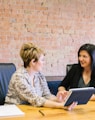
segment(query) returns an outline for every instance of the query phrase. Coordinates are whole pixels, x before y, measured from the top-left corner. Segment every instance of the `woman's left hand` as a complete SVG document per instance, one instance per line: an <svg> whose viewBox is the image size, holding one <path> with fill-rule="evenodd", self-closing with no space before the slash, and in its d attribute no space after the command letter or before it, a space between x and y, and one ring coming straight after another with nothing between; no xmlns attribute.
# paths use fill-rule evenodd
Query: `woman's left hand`
<svg viewBox="0 0 95 120"><path fill-rule="evenodd" d="M73 102L71 105L67 106L67 110L71 111L73 109L77 106L78 102Z"/></svg>

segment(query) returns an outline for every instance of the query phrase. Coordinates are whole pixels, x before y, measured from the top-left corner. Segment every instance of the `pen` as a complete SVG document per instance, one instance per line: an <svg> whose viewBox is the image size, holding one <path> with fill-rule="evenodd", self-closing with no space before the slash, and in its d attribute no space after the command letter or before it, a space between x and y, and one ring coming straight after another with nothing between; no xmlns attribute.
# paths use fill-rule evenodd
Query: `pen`
<svg viewBox="0 0 95 120"><path fill-rule="evenodd" d="M45 115L40 109L39 112L43 115L41 116L45 116Z"/></svg>

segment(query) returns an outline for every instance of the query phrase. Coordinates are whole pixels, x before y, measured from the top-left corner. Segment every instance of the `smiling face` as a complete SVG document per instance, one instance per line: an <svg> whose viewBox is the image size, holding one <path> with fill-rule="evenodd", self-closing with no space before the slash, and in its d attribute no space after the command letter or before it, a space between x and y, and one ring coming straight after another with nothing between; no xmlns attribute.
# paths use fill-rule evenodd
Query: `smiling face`
<svg viewBox="0 0 95 120"><path fill-rule="evenodd" d="M81 50L79 54L78 59L80 63L81 67L86 68L91 67L91 58L87 51L85 50Z"/></svg>

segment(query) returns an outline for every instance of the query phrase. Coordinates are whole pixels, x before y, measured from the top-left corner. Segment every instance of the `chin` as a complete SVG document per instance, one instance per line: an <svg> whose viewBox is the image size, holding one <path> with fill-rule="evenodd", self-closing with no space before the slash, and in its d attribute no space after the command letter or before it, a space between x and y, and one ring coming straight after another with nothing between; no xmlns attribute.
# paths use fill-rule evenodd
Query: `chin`
<svg viewBox="0 0 95 120"><path fill-rule="evenodd" d="M81 67L85 67L85 65L81 64L80 63Z"/></svg>
<svg viewBox="0 0 95 120"><path fill-rule="evenodd" d="M85 68L86 66L85 65L81 65L81 67Z"/></svg>

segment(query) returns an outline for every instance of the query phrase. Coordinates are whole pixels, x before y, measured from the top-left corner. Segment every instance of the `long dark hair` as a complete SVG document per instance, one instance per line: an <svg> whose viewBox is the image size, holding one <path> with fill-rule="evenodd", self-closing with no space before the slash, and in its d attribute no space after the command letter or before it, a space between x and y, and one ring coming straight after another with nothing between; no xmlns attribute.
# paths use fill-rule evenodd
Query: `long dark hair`
<svg viewBox="0 0 95 120"><path fill-rule="evenodd" d="M92 72L95 72L95 45L93 44L88 43L83 45L79 48L78 53L78 58L80 53L82 50L84 50L90 55L91 59L91 66ZM80 66L80 63L79 64Z"/></svg>

